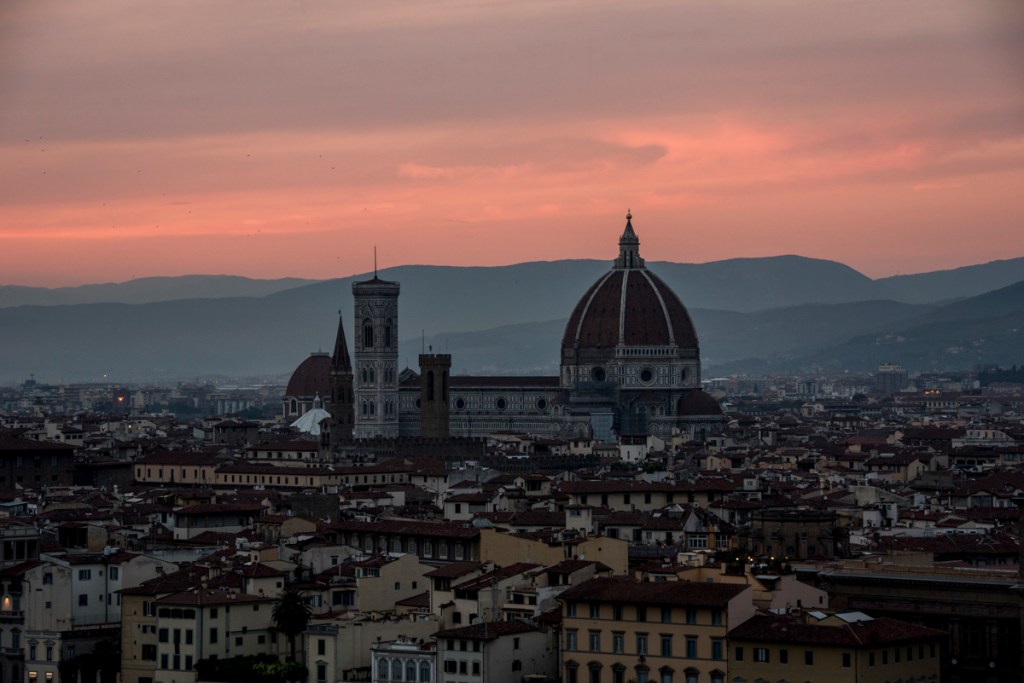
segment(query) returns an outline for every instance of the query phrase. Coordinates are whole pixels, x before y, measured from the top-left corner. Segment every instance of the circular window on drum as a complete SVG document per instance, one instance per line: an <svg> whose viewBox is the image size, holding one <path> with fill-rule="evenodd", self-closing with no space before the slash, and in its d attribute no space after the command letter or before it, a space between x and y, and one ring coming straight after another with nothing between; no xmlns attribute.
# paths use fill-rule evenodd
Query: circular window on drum
<svg viewBox="0 0 1024 683"><path fill-rule="evenodd" d="M507 407L507 400L503 397L499 397L495 402L495 407L499 410L505 410Z"/></svg>
<svg viewBox="0 0 1024 683"><path fill-rule="evenodd" d="M640 370L639 377L641 382L645 384L651 384L654 380L655 375L653 369L646 367Z"/></svg>
<svg viewBox="0 0 1024 683"><path fill-rule="evenodd" d="M461 410L465 409L466 405L465 400L461 397L457 397L454 402L454 405L457 410Z"/></svg>
<svg viewBox="0 0 1024 683"><path fill-rule="evenodd" d="M603 367L597 366L592 369L591 374L592 380L596 382L603 382L606 380L607 376L605 369Z"/></svg>
<svg viewBox="0 0 1024 683"><path fill-rule="evenodd" d="M536 403L537 409L543 411L547 409L548 403L546 399L540 397Z"/></svg>

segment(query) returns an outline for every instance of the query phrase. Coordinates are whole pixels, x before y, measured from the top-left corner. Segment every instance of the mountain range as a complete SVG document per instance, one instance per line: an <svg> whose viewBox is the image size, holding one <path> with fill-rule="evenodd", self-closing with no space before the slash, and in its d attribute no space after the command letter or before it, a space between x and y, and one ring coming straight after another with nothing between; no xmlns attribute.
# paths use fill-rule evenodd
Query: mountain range
<svg viewBox="0 0 1024 683"><path fill-rule="evenodd" d="M803 369L870 371L883 361L902 362L911 369L968 369L979 363L1021 363L1024 356L1019 330L1024 326L1024 257L932 273L872 279L840 263L793 256L694 263L648 262L649 267L666 281L689 308L700 337L705 376L722 372L793 371ZM40 381L151 381L215 375L229 376L286 375L311 351L332 349L339 310L351 335L351 283L365 275L329 280L256 280L224 276L150 278L124 283L58 289L0 287L0 382L12 383L34 374ZM417 354L427 347L452 353L455 372L486 374L550 374L557 370L559 344L566 319L583 292L610 266L606 261L571 260L493 267L403 266L381 271L380 277L400 281L400 362L414 368Z"/></svg>

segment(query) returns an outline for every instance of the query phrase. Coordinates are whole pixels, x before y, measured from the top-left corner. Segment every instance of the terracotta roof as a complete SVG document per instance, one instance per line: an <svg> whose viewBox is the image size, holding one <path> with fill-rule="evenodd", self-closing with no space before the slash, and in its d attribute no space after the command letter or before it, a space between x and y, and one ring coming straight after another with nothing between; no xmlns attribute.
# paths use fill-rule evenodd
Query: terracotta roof
<svg viewBox="0 0 1024 683"><path fill-rule="evenodd" d="M332 360L330 355L323 353L314 353L304 360L294 371L289 381L284 396L293 397L307 397L312 398L318 393L322 399L330 398L330 372Z"/></svg>
<svg viewBox="0 0 1024 683"><path fill-rule="evenodd" d="M682 348L697 349L699 345L696 333L688 312L674 292L657 276L644 267L625 269L614 269L603 276L582 296L568 320L562 342L562 348L588 348L613 349L621 343L628 346L667 346L673 344Z"/></svg>
<svg viewBox="0 0 1024 683"><path fill-rule="evenodd" d="M503 636L519 634L539 630L536 626L521 620L511 621L481 622L467 626L439 631L434 635L435 639L443 639L450 638L454 639L481 640L487 641L496 639Z"/></svg>
<svg viewBox="0 0 1024 683"><path fill-rule="evenodd" d="M636 603L658 605L724 607L731 600L748 588L746 585L693 583L680 581L666 582L641 582L628 578L594 578L567 590L560 596L559 600L600 601L618 603Z"/></svg>
<svg viewBox="0 0 1024 683"><path fill-rule="evenodd" d="M800 618L771 615L756 615L728 632L730 640L746 640L764 642L777 642L874 648L893 644L944 639L948 636L945 632L889 618L872 619L839 625L827 625L803 622Z"/></svg>

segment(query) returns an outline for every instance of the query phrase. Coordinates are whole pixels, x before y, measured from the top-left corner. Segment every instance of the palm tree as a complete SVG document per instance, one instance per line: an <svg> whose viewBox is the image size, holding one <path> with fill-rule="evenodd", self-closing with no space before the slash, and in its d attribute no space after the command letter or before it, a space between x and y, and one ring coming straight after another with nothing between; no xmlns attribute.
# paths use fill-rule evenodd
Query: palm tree
<svg viewBox="0 0 1024 683"><path fill-rule="evenodd" d="M287 588L279 596L274 606L272 614L277 630L288 637L290 648L290 657L291 661L296 661L296 644L295 639L305 631L311 618L311 608L299 591L294 588Z"/></svg>

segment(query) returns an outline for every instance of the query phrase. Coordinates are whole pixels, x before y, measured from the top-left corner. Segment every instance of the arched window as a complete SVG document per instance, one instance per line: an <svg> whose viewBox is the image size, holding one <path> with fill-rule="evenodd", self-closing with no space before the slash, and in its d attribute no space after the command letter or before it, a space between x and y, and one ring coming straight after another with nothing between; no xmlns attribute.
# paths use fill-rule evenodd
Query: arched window
<svg viewBox="0 0 1024 683"><path fill-rule="evenodd" d="M369 317L363 320L363 347L369 349L374 347L374 335L373 322Z"/></svg>
<svg viewBox="0 0 1024 683"><path fill-rule="evenodd" d="M375 402L370 400L369 405L369 413L371 416L376 414L375 407Z"/></svg>
<svg viewBox="0 0 1024 683"><path fill-rule="evenodd" d="M434 373L433 371L428 371L426 379L427 389L427 400L431 401L435 400Z"/></svg>
<svg viewBox="0 0 1024 683"><path fill-rule="evenodd" d="M420 683L430 683L431 679L431 668L428 662L422 661L419 666L420 672L420 677L419 679Z"/></svg>
<svg viewBox="0 0 1024 683"><path fill-rule="evenodd" d="M295 414L297 413L298 407L297 400L293 397L290 402L290 413L294 415Z"/></svg>
<svg viewBox="0 0 1024 683"><path fill-rule="evenodd" d="M394 659L391 663L391 676L392 680L398 681L402 681L402 664L400 660Z"/></svg>
<svg viewBox="0 0 1024 683"><path fill-rule="evenodd" d="M385 325L384 332L384 346L387 350L392 348L392 324L390 320L388 320Z"/></svg>
<svg viewBox="0 0 1024 683"><path fill-rule="evenodd" d="M405 680L411 683L416 682L417 672L417 666L415 661L409 660L406 664L406 673Z"/></svg>
<svg viewBox="0 0 1024 683"><path fill-rule="evenodd" d="M391 676L389 676L389 666L388 662L385 658L382 657L377 660L378 677L381 679L386 680Z"/></svg>

